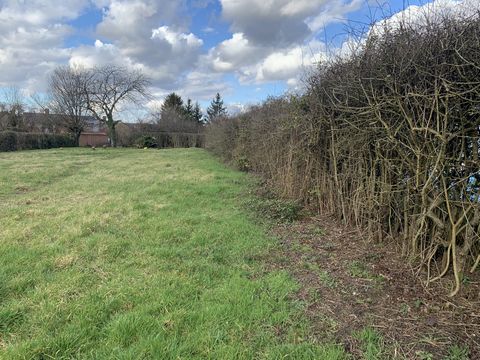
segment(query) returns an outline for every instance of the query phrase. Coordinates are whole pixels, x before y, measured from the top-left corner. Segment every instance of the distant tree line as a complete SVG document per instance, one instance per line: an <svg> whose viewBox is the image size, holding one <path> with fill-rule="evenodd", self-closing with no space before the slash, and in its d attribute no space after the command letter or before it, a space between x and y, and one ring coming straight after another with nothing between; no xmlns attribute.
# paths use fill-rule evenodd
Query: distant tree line
<svg viewBox="0 0 480 360"><path fill-rule="evenodd" d="M33 97L34 102L42 109L43 117L37 116L30 119L26 116L25 105L19 90L7 91L6 104L0 104L0 129L23 132L39 129L38 121L44 122L45 130L50 130L49 125L55 124L70 133L76 144L87 125L89 117L93 117L107 128L112 147L117 145L116 127L120 121L115 116L120 107L130 104L139 104L150 98L149 89L150 81L142 72L111 65L87 69L64 66L56 67L49 79L49 89L47 98Z"/></svg>
<svg viewBox="0 0 480 360"><path fill-rule="evenodd" d="M152 110L146 119L133 124L122 124L119 129L120 143L125 146L136 145L146 147L189 147L193 146L202 147L204 135L203 133L205 125L214 120L226 116L227 112L220 94L218 92L207 109L207 114L204 115L198 102L194 102L189 97L185 102L178 93L172 92L166 96L160 107Z"/></svg>
<svg viewBox="0 0 480 360"><path fill-rule="evenodd" d="M75 140L69 134L61 133L63 126L61 121L55 121L52 117L45 113L35 113L26 111L27 107L25 97L19 89L15 88L4 89L2 100L0 104L0 151L9 151L39 149L47 149L57 147L64 147L75 146Z"/></svg>
<svg viewBox="0 0 480 360"><path fill-rule="evenodd" d="M86 69L79 67L59 66L50 74L48 95L44 98L33 96L33 101L42 111L36 116L30 116L25 111L25 102L19 89L12 89L5 94L6 101L0 104L0 131L53 133L68 132L78 146L81 134L86 130L90 119L94 119L108 130L108 135L112 146L117 146L119 133L121 137L120 145L133 145L139 138L159 136L159 133L176 133L160 143L173 145L188 144L204 144L199 140L177 140L186 138L178 134L200 134L203 130L204 125L227 114L221 95L217 93L204 115L198 102L193 102L190 98L185 102L176 92L167 95L160 109L151 111L148 117L137 124L130 124L119 129L118 109L127 105L140 104L152 98L149 92L150 81L142 72L112 65Z"/></svg>

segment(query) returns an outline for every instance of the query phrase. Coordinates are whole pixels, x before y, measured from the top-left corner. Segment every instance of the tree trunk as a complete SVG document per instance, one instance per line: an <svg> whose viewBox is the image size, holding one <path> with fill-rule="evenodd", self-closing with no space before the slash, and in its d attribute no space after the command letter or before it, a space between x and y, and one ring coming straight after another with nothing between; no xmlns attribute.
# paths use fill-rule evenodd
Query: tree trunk
<svg viewBox="0 0 480 360"><path fill-rule="evenodd" d="M81 134L81 132L76 132L75 134L74 132L75 146L78 147L80 146L79 141Z"/></svg>
<svg viewBox="0 0 480 360"><path fill-rule="evenodd" d="M116 130L115 128L116 124L113 119L113 115L108 113L107 118L108 134L110 139L110 143L112 147L116 147L117 145L117 137Z"/></svg>
<svg viewBox="0 0 480 360"><path fill-rule="evenodd" d="M112 147L116 147L117 145L117 136L116 132L115 125L114 123L110 123L109 125L108 123L108 133L110 140L110 144Z"/></svg>

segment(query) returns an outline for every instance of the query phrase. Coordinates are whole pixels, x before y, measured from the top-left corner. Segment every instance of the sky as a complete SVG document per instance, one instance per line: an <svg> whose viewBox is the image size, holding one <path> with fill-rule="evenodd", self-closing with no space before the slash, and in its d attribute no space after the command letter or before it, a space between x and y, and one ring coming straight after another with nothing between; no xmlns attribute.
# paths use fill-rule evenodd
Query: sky
<svg viewBox="0 0 480 360"><path fill-rule="evenodd" d="M173 91L199 102L205 108L218 91L231 112L239 111L248 105L258 103L270 96L277 96L287 92L302 92L302 79L316 64L341 51L342 45L359 33L365 33L373 23L404 11L439 4L443 6L455 6L463 0L179 0L0 0L0 88L17 87L27 94L47 92L49 75L56 66L69 64L86 67L113 64L143 71L151 80L153 98L148 107L160 104L165 95Z"/></svg>

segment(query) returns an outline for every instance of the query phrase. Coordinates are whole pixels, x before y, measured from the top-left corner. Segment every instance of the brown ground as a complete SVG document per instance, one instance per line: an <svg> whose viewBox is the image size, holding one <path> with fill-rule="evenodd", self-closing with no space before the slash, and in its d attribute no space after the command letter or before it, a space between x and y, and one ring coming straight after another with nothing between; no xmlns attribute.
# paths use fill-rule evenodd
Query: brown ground
<svg viewBox="0 0 480 360"><path fill-rule="evenodd" d="M447 297L453 283L447 278L425 287L423 274L418 275L393 245L375 244L363 237L360 231L348 229L327 217L311 217L289 224L281 224L274 227L273 232L281 241L281 253L273 257L272 266L289 271L302 284L297 296L307 304L307 314L313 324L313 336L322 341L331 334L332 340L341 343L356 358L361 358L360 345L352 333L369 326L375 329L384 339L387 359L444 359L453 345L468 346L471 359L480 359L480 279L478 275L472 276L463 287L460 294L453 298Z"/></svg>

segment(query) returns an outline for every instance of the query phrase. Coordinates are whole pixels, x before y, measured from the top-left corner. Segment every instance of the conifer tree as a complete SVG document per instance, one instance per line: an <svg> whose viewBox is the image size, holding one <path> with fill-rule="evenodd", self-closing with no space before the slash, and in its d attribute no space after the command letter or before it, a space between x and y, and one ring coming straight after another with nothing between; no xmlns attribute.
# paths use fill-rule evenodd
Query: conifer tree
<svg viewBox="0 0 480 360"><path fill-rule="evenodd" d="M227 114L226 108L224 107L224 103L219 93L217 93L215 97L212 101L210 105L207 110L207 117L209 122L219 117L226 116Z"/></svg>
<svg viewBox="0 0 480 360"><path fill-rule="evenodd" d="M192 100L189 98L187 101L187 102L184 107L185 116L186 120L191 121L195 121L194 116L194 107L192 103Z"/></svg>
<svg viewBox="0 0 480 360"><path fill-rule="evenodd" d="M193 119L196 123L201 124L203 124L204 123L203 114L201 110L200 106L198 102L196 102L193 111Z"/></svg>
<svg viewBox="0 0 480 360"><path fill-rule="evenodd" d="M181 97L174 92L167 95L161 108L162 112L169 110L170 111L172 110L177 111L181 111L181 110L183 106L183 101Z"/></svg>

